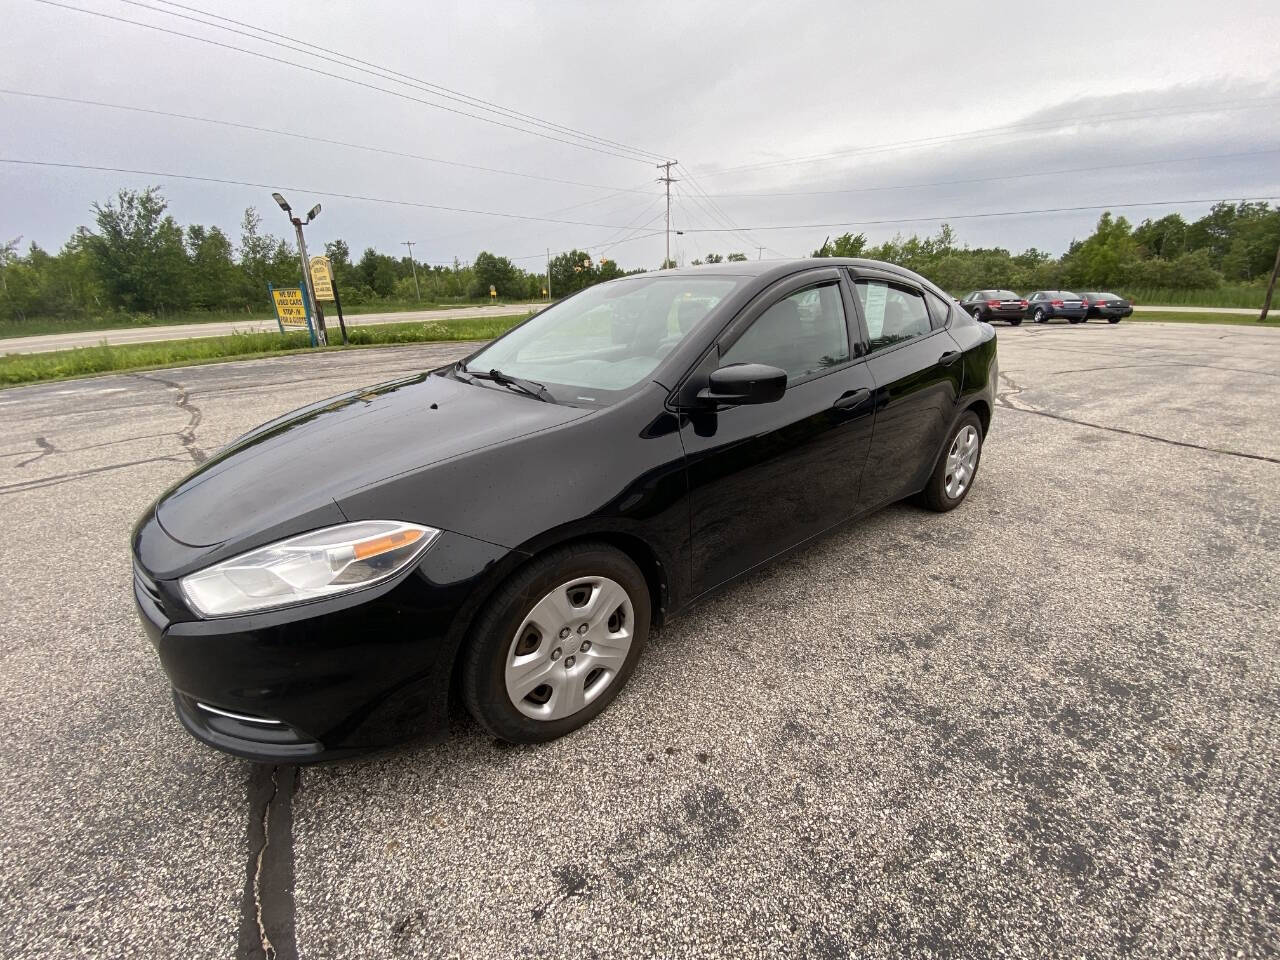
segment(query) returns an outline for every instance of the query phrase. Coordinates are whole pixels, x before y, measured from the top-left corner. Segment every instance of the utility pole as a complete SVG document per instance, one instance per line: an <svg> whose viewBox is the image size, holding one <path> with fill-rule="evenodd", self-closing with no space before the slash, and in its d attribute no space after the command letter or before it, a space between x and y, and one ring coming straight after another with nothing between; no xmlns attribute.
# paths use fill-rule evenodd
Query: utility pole
<svg viewBox="0 0 1280 960"><path fill-rule="evenodd" d="M405 241L401 244L408 246L409 258L411 262L411 268L415 285L415 290L416 298L421 301L420 290L416 273L416 265L412 253L412 248L416 241Z"/></svg>
<svg viewBox="0 0 1280 960"><path fill-rule="evenodd" d="M1277 282L1278 275L1280 275L1280 248L1278 248L1275 265L1272 272L1260 316L1257 322L1266 322L1268 313L1271 305L1273 295Z"/></svg>
<svg viewBox="0 0 1280 960"><path fill-rule="evenodd" d="M665 183L666 190L666 253L663 265L664 269L671 260L670 253L671 213L671 183L680 181L671 177L671 167L679 163L676 161L667 161L656 166L664 171L664 176L657 178L657 182Z"/></svg>
<svg viewBox="0 0 1280 960"><path fill-rule="evenodd" d="M309 299L316 316L317 338L318 345L327 347L327 336L322 308L316 298L310 271L310 267L303 230L304 225L308 224L320 214L321 208L318 203L308 213L305 221L292 215L290 206L280 193L273 193L272 197L286 214L295 228L299 251L302 274L302 282L308 294Z"/></svg>
<svg viewBox="0 0 1280 960"><path fill-rule="evenodd" d="M549 304L552 299L552 293L550 267L550 261L549 246L546 252L546 282L547 300Z"/></svg>
<svg viewBox="0 0 1280 960"><path fill-rule="evenodd" d="M758 246L757 251L758 249L758 260L762 259L763 250L766 249L762 246Z"/></svg>

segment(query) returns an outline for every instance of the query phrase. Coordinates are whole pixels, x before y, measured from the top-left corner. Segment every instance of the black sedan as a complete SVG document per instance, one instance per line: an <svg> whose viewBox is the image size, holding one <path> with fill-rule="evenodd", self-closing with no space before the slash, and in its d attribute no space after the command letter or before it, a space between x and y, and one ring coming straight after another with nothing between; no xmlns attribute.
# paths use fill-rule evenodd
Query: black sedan
<svg viewBox="0 0 1280 960"><path fill-rule="evenodd" d="M1079 294L1068 291L1037 291L1029 296L1026 314L1037 323L1046 323L1055 318L1065 318L1072 324L1084 322L1089 308Z"/></svg>
<svg viewBox="0 0 1280 960"><path fill-rule="evenodd" d="M1131 302L1113 293L1101 292L1085 292L1080 295L1087 307L1087 318L1094 318L1105 319L1112 323L1118 323L1121 319L1131 316L1133 311Z"/></svg>
<svg viewBox="0 0 1280 960"><path fill-rule="evenodd" d="M630 277L589 288L552 306L459 363L316 403L246 433L168 491L142 516L133 533L134 591L141 620L172 686L178 716L194 737L231 753L266 761L320 760L442 729L454 694L487 731L510 742L542 742L578 728L608 706L635 668L650 630L716 588L846 521L912 495L934 511L959 506L972 488L992 414L996 367L995 331L958 308L932 283L901 269L868 260L738 263Z"/></svg>
<svg viewBox="0 0 1280 960"><path fill-rule="evenodd" d="M988 322L995 320L1003 320L1014 326L1021 324L1028 306L1028 301L1020 297L1014 291L1000 289L973 291L960 301L961 306L977 319Z"/></svg>

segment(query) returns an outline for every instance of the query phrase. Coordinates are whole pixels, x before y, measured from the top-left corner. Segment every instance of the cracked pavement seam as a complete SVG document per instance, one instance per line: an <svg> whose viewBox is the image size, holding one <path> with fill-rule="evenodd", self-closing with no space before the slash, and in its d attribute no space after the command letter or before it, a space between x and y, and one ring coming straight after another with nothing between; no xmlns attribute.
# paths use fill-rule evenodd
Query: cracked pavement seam
<svg viewBox="0 0 1280 960"><path fill-rule="evenodd" d="M247 838L249 850L245 887L242 898L238 957L248 960L296 960L298 955L294 930L292 803L298 777L297 767L252 764L248 787L249 817Z"/></svg>
<svg viewBox="0 0 1280 960"><path fill-rule="evenodd" d="M136 378L160 384L178 392L176 406L188 413L189 419L185 427L175 434L196 464L202 463L207 459L208 453L196 443L195 431L203 419L202 411L191 400L188 390L178 382L155 375L138 373L131 375Z"/></svg>
<svg viewBox="0 0 1280 960"><path fill-rule="evenodd" d="M1025 388L1011 380L1005 373L1000 373L999 378L1009 385L1010 390L996 393L996 405L1014 411L1032 414L1084 427L1145 439L1176 446L1198 450L1215 454L1256 460L1280 465L1280 459L1265 455L1214 447L1177 440L1148 433L1090 422L1020 404L1014 400Z"/></svg>

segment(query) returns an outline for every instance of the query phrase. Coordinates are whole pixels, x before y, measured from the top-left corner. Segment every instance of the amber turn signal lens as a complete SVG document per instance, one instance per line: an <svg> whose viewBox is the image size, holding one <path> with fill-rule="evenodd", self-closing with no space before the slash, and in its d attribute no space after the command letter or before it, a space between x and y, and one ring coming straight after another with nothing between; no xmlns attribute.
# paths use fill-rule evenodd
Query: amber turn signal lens
<svg viewBox="0 0 1280 960"><path fill-rule="evenodd" d="M425 531L418 529L403 529L390 534L356 544L353 549L355 558L362 560L398 549L411 544L422 538Z"/></svg>

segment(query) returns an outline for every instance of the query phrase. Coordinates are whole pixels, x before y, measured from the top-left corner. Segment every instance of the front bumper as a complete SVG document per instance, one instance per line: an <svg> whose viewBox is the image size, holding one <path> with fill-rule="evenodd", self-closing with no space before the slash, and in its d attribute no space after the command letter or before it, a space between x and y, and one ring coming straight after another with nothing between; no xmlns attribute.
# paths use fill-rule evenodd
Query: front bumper
<svg viewBox="0 0 1280 960"><path fill-rule="evenodd" d="M223 751L263 762L306 762L331 759L446 730L450 681L456 650L475 610L512 555L506 548L445 532L410 571L389 583L328 600L244 616L199 620L184 605L176 581L153 578L135 559L134 593L139 618L172 685L178 718L194 737ZM138 536L167 537L158 525L143 522Z"/></svg>

